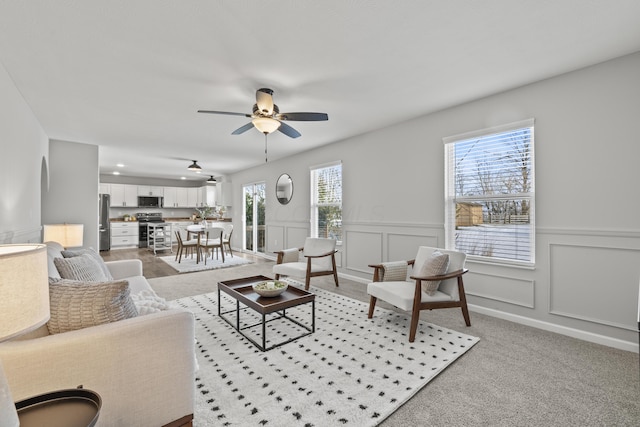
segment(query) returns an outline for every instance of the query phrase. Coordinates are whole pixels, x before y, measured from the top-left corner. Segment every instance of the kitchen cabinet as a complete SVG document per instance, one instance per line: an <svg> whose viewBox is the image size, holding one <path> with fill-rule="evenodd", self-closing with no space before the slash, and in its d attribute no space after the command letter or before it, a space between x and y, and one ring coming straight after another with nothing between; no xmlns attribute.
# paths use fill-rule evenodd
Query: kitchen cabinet
<svg viewBox="0 0 640 427"><path fill-rule="evenodd" d="M129 247L138 247L139 224L136 220L130 222L111 222L111 248L113 249Z"/></svg>
<svg viewBox="0 0 640 427"><path fill-rule="evenodd" d="M164 207L167 208L178 207L182 208L195 207L196 203L195 192L192 200L189 196L189 194L192 190L196 190L195 188L179 187L164 187Z"/></svg>
<svg viewBox="0 0 640 427"><path fill-rule="evenodd" d="M138 203L137 196L138 198L138 186L134 185L122 184L110 184L110 207L137 207Z"/></svg>
<svg viewBox="0 0 640 427"><path fill-rule="evenodd" d="M100 183L99 186L99 194L110 194L110 184L102 183Z"/></svg>
<svg viewBox="0 0 640 427"><path fill-rule="evenodd" d="M200 188L190 187L187 192L188 207L200 207L201 198L198 197L199 189Z"/></svg>
<svg viewBox="0 0 640 427"><path fill-rule="evenodd" d="M153 186L137 186L138 190L138 195L141 196L154 196L163 197L163 187Z"/></svg>

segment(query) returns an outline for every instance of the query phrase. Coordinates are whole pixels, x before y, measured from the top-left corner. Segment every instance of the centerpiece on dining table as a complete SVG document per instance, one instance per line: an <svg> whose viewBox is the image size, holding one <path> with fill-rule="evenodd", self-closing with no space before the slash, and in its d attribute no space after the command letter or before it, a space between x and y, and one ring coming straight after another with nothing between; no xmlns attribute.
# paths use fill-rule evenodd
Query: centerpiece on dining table
<svg viewBox="0 0 640 427"><path fill-rule="evenodd" d="M201 219L201 225L206 228L207 226L207 218L212 216L215 212L215 207L212 207L205 204L204 206L195 209L198 213L198 215Z"/></svg>

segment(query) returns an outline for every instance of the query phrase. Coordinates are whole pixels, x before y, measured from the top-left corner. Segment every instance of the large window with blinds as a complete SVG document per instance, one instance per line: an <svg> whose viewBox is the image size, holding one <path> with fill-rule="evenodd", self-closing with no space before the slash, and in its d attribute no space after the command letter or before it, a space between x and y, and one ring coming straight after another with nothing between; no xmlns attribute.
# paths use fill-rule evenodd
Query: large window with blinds
<svg viewBox="0 0 640 427"><path fill-rule="evenodd" d="M311 167L311 237L333 238L342 242L342 164L339 162Z"/></svg>
<svg viewBox="0 0 640 427"><path fill-rule="evenodd" d="M445 150L445 226L447 248L463 251L469 256L502 263L532 265L535 261L534 171L534 121L531 119L515 123L460 135L444 138Z"/></svg>

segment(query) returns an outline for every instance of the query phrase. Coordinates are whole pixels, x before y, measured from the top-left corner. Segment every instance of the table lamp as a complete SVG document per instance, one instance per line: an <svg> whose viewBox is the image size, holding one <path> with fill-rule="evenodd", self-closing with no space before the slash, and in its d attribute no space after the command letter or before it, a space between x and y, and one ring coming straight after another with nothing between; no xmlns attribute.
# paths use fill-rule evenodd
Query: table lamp
<svg viewBox="0 0 640 427"><path fill-rule="evenodd" d="M43 240L44 242L53 241L60 243L65 249L75 247L81 247L83 244L83 224L68 224L52 224L44 225L44 231Z"/></svg>
<svg viewBox="0 0 640 427"><path fill-rule="evenodd" d="M40 327L50 319L46 245L40 244L14 244L12 245L0 245L0 343ZM1 363L0 364L0 426L18 426L19 422L16 410Z"/></svg>

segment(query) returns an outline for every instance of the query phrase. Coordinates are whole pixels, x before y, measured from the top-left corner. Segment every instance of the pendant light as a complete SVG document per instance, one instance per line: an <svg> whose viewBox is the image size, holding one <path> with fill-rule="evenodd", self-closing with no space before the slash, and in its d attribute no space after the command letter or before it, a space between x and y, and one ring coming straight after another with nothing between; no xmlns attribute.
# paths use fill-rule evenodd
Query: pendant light
<svg viewBox="0 0 640 427"><path fill-rule="evenodd" d="M209 176L211 177L205 182L210 185L215 185L217 182L213 176Z"/></svg>
<svg viewBox="0 0 640 427"><path fill-rule="evenodd" d="M188 170L195 171L195 172L199 172L201 171L201 167L198 165L196 160L193 160L191 165L188 166Z"/></svg>

